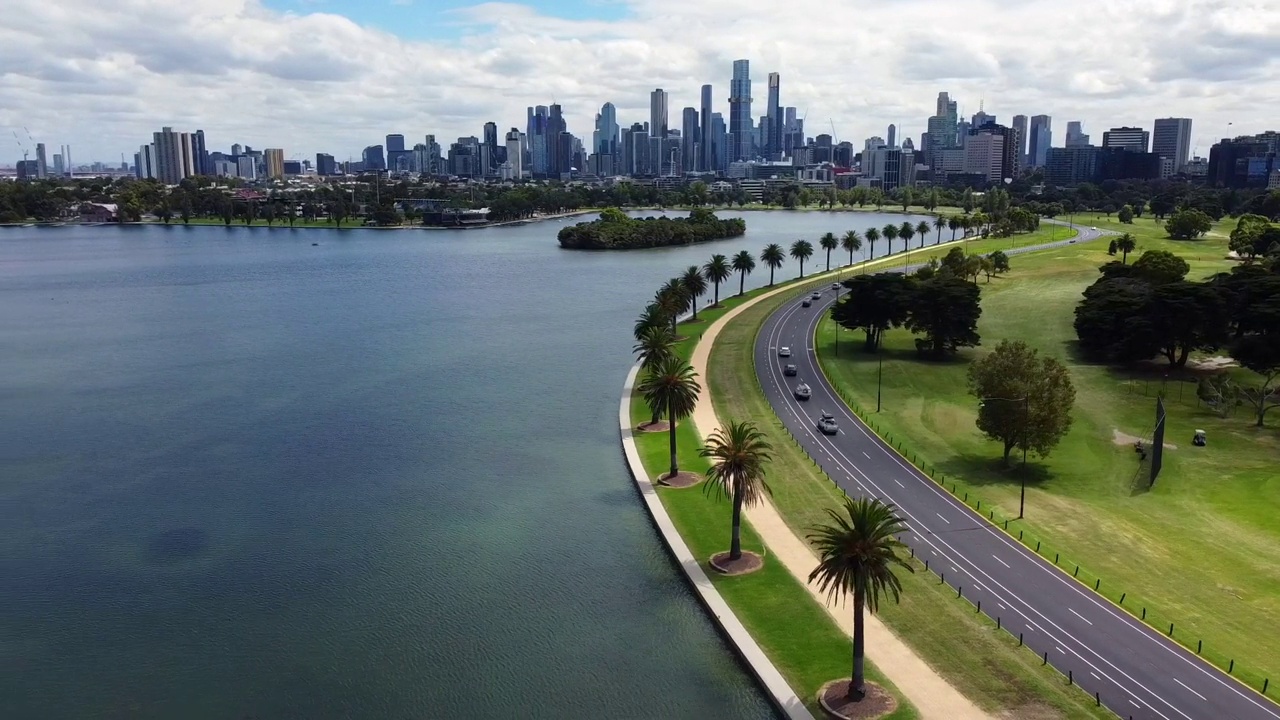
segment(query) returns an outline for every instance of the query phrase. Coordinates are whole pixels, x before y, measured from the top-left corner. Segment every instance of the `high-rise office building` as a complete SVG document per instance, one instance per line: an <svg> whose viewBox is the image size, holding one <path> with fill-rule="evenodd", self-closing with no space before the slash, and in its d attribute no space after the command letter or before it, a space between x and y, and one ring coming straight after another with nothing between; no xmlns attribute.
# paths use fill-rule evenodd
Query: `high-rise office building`
<svg viewBox="0 0 1280 720"><path fill-rule="evenodd" d="M284 175L284 154L283 149L275 148L268 148L263 150L263 158L267 177L274 179L283 179Z"/></svg>
<svg viewBox="0 0 1280 720"><path fill-rule="evenodd" d="M767 132L767 136L765 145L767 158L771 160L780 160L783 156L785 151L783 147L783 125L782 108L780 104L780 74L775 72L768 75Z"/></svg>
<svg viewBox="0 0 1280 720"><path fill-rule="evenodd" d="M243 179L250 180L256 180L258 176L256 158L248 154L238 156L237 161L237 176Z"/></svg>
<svg viewBox="0 0 1280 720"><path fill-rule="evenodd" d="M511 178L517 180L523 177L524 171L522 160L523 160L521 149L521 134L518 128L512 128L505 136L506 152L506 162L508 166Z"/></svg>
<svg viewBox="0 0 1280 720"><path fill-rule="evenodd" d="M681 168L683 172L691 172L697 170L697 158L699 154L700 139L699 118L698 109L691 107L685 107L682 112L681 145Z"/></svg>
<svg viewBox="0 0 1280 720"><path fill-rule="evenodd" d="M336 174L336 164L334 158L331 154L319 153L316 156L316 171L319 176L330 176Z"/></svg>
<svg viewBox="0 0 1280 720"><path fill-rule="evenodd" d="M616 157L618 153L619 128L616 117L616 107L611 103L606 102L602 106L600 111L597 115L593 137L592 151L598 155Z"/></svg>
<svg viewBox="0 0 1280 720"><path fill-rule="evenodd" d="M55 153L52 158L53 172L55 176L62 177L64 173L63 155L59 153Z"/></svg>
<svg viewBox="0 0 1280 720"><path fill-rule="evenodd" d="M668 94L663 89L659 88L652 91L650 99L650 121L649 132L651 137L663 139L667 137L669 128L668 123Z"/></svg>
<svg viewBox="0 0 1280 720"><path fill-rule="evenodd" d="M551 104L548 109L546 140L547 166L548 177L558 179L564 174L569 172L569 167L562 162L568 155L562 151L561 135L567 134L567 128L562 112L562 107L558 104Z"/></svg>
<svg viewBox="0 0 1280 720"><path fill-rule="evenodd" d="M46 154L46 147L44 143L37 143L36 148L36 157L37 169L36 176L42 179L47 177L48 173L48 168Z"/></svg>
<svg viewBox="0 0 1280 720"><path fill-rule="evenodd" d="M1028 152L1027 147L1029 134L1028 117L1022 114L1018 114L1013 117L1011 126L1017 135L1015 151L1018 155L1021 167L1029 167L1027 155Z"/></svg>
<svg viewBox="0 0 1280 720"><path fill-rule="evenodd" d="M889 124L887 130L886 140L885 144L890 147L896 146L897 136L897 129L895 124Z"/></svg>
<svg viewBox="0 0 1280 720"><path fill-rule="evenodd" d="M1028 140L1028 166L1037 168L1042 167L1046 164L1048 150L1051 145L1051 117L1046 115L1038 115L1030 118L1030 126Z"/></svg>
<svg viewBox="0 0 1280 720"><path fill-rule="evenodd" d="M1122 148L1132 152L1146 153L1150 144L1150 135L1147 131L1137 127L1117 127L1104 132L1102 148Z"/></svg>
<svg viewBox="0 0 1280 720"><path fill-rule="evenodd" d="M191 147L191 138L190 133L174 132L171 127L165 127L159 132L153 133L154 159L154 178L167 185L176 185L183 179L194 174L192 163L194 153Z"/></svg>
<svg viewBox="0 0 1280 720"><path fill-rule="evenodd" d="M501 156L505 150L505 143L500 151L498 140L498 132L496 122L485 122L483 129L483 143L486 150L483 154L488 160L486 170L496 170L501 161Z"/></svg>
<svg viewBox="0 0 1280 720"><path fill-rule="evenodd" d="M1152 151L1171 163L1172 167L1171 174L1178 174L1189 159L1192 124L1192 120L1188 118L1162 118L1155 120L1153 129L1152 142Z"/></svg>
<svg viewBox="0 0 1280 720"><path fill-rule="evenodd" d="M139 179L150 179L156 177L156 159L155 146L152 144L145 144L140 146L139 152L135 156L135 177Z"/></svg>
<svg viewBox="0 0 1280 720"><path fill-rule="evenodd" d="M399 152L405 150L405 142L403 134L388 134L385 139L386 141L385 147L388 152Z"/></svg>
<svg viewBox="0 0 1280 720"><path fill-rule="evenodd" d="M547 141L549 116L547 106L536 106L529 109L529 118L527 134L529 147L529 160L531 172L535 178L547 178L549 168L548 164Z"/></svg>
<svg viewBox="0 0 1280 720"><path fill-rule="evenodd" d="M996 116L985 113L982 105L980 102L980 110L972 116L970 124L971 128L979 128L989 123L996 123Z"/></svg>
<svg viewBox="0 0 1280 720"><path fill-rule="evenodd" d="M1067 125L1065 147L1070 148L1079 148L1090 147L1090 136L1082 131L1082 123L1079 121L1069 121Z"/></svg>
<svg viewBox="0 0 1280 720"><path fill-rule="evenodd" d="M730 162L751 159L751 128L752 124L751 103L751 84L749 68L749 60L741 59L733 62L729 102L730 107L729 134L732 147L729 154Z"/></svg>
<svg viewBox="0 0 1280 720"><path fill-rule="evenodd" d="M700 120L700 158L697 170L704 172L714 172L716 168L712 132L712 115L713 89L711 84L705 84L701 87Z"/></svg>
<svg viewBox="0 0 1280 720"><path fill-rule="evenodd" d="M967 139L964 150L965 156L964 172L967 174L980 175L989 182L996 183L1002 179L1004 171L1005 137L999 134L983 132L974 135Z"/></svg>
<svg viewBox="0 0 1280 720"><path fill-rule="evenodd" d="M726 173L728 168L730 153L730 135L722 113L712 113L711 128L711 154L713 165L711 169L718 173Z"/></svg>
<svg viewBox="0 0 1280 720"><path fill-rule="evenodd" d="M192 135L192 146L195 158L194 166L193 170L195 174L202 175L206 175L211 174L209 163L209 154L206 145L205 135L203 129L198 129Z"/></svg>

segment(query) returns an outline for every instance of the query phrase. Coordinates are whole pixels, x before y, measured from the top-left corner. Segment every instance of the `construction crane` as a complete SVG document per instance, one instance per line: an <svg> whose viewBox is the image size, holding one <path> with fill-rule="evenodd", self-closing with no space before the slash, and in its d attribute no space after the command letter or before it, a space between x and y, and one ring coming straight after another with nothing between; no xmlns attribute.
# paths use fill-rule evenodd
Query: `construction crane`
<svg viewBox="0 0 1280 720"><path fill-rule="evenodd" d="M832 131L833 145L838 145L839 143L833 119L829 118L830 123Z"/></svg>
<svg viewBox="0 0 1280 720"><path fill-rule="evenodd" d="M13 133L14 138L17 145L22 153L23 159L24 164L28 158L29 154L27 147L21 141L15 129Z"/></svg>

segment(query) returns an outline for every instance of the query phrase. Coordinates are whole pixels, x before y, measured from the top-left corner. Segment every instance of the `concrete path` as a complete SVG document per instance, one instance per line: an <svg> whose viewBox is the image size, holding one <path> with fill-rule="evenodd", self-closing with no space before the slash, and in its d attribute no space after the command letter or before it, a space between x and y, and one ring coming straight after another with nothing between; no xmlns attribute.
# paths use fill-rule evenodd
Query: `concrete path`
<svg viewBox="0 0 1280 720"><path fill-rule="evenodd" d="M984 712L945 680L874 616L868 615L865 625L867 655L916 708L924 720L983 720L995 717ZM747 519L769 548L769 562L782 562L828 612L842 630L852 637L853 627L851 603L832 603L812 585L807 582L808 575L817 564L817 558L807 544L792 531L767 499L763 504L747 509ZM692 356L691 364L699 376L702 388L697 407L692 417L700 436L704 439L720 427L706 378L711 347L719 333L728 322L755 303L784 291L796 292L793 286L765 293L731 310L706 329ZM834 272L811 276L815 279L836 277Z"/></svg>

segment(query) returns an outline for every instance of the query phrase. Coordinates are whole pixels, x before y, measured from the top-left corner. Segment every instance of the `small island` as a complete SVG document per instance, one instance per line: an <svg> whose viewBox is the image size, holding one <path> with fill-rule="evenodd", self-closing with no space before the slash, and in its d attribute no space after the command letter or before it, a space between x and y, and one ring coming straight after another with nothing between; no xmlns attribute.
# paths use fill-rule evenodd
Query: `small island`
<svg viewBox="0 0 1280 720"><path fill-rule="evenodd" d="M745 222L739 218L720 220L708 209L694 209L687 218L652 217L640 219L630 217L617 208L607 208L600 213L599 219L562 228L557 235L561 248L595 250L656 248L690 244L742 236L746 231Z"/></svg>

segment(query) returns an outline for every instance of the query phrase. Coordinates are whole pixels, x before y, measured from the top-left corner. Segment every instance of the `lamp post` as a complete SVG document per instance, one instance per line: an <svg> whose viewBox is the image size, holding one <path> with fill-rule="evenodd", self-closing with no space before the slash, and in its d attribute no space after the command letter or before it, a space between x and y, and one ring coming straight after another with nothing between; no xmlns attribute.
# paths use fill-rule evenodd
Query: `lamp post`
<svg viewBox="0 0 1280 720"><path fill-rule="evenodd" d="M1029 395L1019 398L989 397L980 398L979 405L980 410L987 401L1021 402L1023 407L1022 438L1023 452L1020 476L1020 502L1018 519L1024 518L1025 502L1027 449L1029 410Z"/></svg>
<svg viewBox="0 0 1280 720"><path fill-rule="evenodd" d="M877 376L877 413L881 412L881 399L882 395L881 391L882 385L882 379L883 357L878 338L877 340L878 373Z"/></svg>

